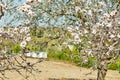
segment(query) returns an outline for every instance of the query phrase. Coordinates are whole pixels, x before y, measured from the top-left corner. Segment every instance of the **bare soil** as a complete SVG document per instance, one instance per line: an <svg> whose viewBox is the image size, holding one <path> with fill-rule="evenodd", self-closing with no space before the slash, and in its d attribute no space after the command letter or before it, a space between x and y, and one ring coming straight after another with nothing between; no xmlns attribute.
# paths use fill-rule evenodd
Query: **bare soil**
<svg viewBox="0 0 120 80"><path fill-rule="evenodd" d="M41 63L36 65L35 68L40 70L42 72L38 73L40 72L33 72L34 75L32 75L28 73L26 73L30 76L28 77L30 78L26 79L20 75L16 72L15 71L11 72L12 71L6 71L6 77L10 78L8 79L4 79L7 80L96 80L97 71L95 71L90 74L87 74L92 71L89 69L84 68L76 66L72 64L67 63L58 61L44 61L42 62ZM106 77L106 80L120 80L120 73L116 72L118 71L109 70ZM27 61L31 61L33 62L37 60L35 59L30 59ZM25 75L26 75L25 71L21 71L22 74Z"/></svg>

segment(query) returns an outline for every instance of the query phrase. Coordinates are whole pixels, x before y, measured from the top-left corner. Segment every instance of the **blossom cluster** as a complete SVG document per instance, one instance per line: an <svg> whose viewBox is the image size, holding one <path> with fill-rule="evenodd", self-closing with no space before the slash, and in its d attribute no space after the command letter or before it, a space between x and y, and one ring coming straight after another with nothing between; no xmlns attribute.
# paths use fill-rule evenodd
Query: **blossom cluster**
<svg viewBox="0 0 120 80"><path fill-rule="evenodd" d="M35 2L41 2L41 0L27 0L26 2L21 5L17 7L17 10L24 13L28 15L28 17L34 16L35 14L35 13L32 9L31 4Z"/></svg>
<svg viewBox="0 0 120 80"><path fill-rule="evenodd" d="M17 7L17 10L21 12L26 13L29 17L35 15L35 13L30 9L32 9L31 6L26 3L25 3L21 6Z"/></svg>
<svg viewBox="0 0 120 80"><path fill-rule="evenodd" d="M11 39L12 40L14 44L19 44L22 49L24 49L29 41L31 40L30 33L30 28L28 27L17 27L13 28L9 28L5 29L6 28L0 28L0 36L5 39Z"/></svg>
<svg viewBox="0 0 120 80"><path fill-rule="evenodd" d="M81 42L80 34L78 33L76 29L69 27L67 27L68 32L70 32L72 37L73 37L73 40L71 40L73 43L78 44Z"/></svg>
<svg viewBox="0 0 120 80"><path fill-rule="evenodd" d="M119 19L120 12L116 9L110 10L110 12L106 9L108 9L107 4L103 1L97 3L84 5L87 5L83 7L77 6L76 5L75 10L77 14L81 15L81 23L79 27L80 28L72 27L68 27L67 29L71 34L73 37L73 41L77 42L77 44L84 46L82 50L81 49L81 54L83 54L85 58L83 59L86 63L88 60L89 55L91 57L96 56L104 58L108 58L112 56L110 55L113 54L115 55L111 58L115 58L118 55L113 53L117 53L115 52L119 51L119 47L115 45L119 45L120 39L120 29L119 24L120 26ZM106 11L103 10L105 9ZM92 0L88 0L90 1ZM92 7L89 7L90 6Z"/></svg>

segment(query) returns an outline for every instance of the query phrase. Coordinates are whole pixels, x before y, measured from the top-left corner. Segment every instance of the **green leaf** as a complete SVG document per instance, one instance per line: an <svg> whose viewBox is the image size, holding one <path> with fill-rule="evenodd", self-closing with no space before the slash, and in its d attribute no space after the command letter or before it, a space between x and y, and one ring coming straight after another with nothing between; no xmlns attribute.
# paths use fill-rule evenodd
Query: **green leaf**
<svg viewBox="0 0 120 80"><path fill-rule="evenodd" d="M16 53L19 53L21 49L19 44L16 44L14 48L14 52Z"/></svg>

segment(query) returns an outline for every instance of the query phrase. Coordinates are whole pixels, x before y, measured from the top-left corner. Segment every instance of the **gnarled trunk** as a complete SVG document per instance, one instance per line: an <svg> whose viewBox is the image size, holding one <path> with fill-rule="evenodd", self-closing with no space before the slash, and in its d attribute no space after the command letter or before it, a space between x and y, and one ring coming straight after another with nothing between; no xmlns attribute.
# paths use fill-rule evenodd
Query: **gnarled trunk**
<svg viewBox="0 0 120 80"><path fill-rule="evenodd" d="M101 68L102 69L98 69L97 80L105 80L106 72L107 74L107 69Z"/></svg>
<svg viewBox="0 0 120 80"><path fill-rule="evenodd" d="M106 75L107 71L107 69L108 63L107 65L106 60L101 61L103 60L99 60L98 63L98 67L97 80L105 80Z"/></svg>
<svg viewBox="0 0 120 80"><path fill-rule="evenodd" d="M0 0L0 19L1 19L3 15L4 17L4 13L2 5L1 7L2 1L3 0Z"/></svg>

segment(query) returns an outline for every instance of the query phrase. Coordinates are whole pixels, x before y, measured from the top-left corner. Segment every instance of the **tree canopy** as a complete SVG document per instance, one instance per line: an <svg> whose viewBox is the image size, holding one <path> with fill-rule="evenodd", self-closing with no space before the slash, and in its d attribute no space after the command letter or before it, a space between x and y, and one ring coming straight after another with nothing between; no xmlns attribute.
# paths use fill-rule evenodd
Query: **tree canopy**
<svg viewBox="0 0 120 80"><path fill-rule="evenodd" d="M82 13L78 13L77 9L79 8L83 9L87 9L88 8L92 10L92 13L96 13L100 11L100 5L104 7L102 9L105 13L109 13L112 9L118 8L119 10L119 6L116 4L119 4L118 0L103 0L105 1L99 0L1 0L1 15L0 26L16 26L23 25L25 21L26 22L30 22L32 25L29 26L34 26L55 27L60 27L73 26L77 26L81 25L82 21L87 22L85 18L86 17L87 19L87 16L84 10L83 11ZM96 11L91 8L94 7L95 7L96 5ZM98 14L96 17L98 17L95 19L99 19L99 18ZM21 13L20 9L24 10ZM26 15L25 11L26 12L28 12L26 13L30 15ZM90 15L90 10L89 13ZM95 17L95 14L94 15ZM30 16L31 15L33 16Z"/></svg>

